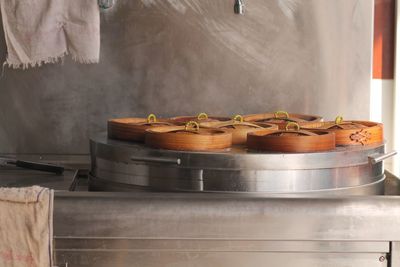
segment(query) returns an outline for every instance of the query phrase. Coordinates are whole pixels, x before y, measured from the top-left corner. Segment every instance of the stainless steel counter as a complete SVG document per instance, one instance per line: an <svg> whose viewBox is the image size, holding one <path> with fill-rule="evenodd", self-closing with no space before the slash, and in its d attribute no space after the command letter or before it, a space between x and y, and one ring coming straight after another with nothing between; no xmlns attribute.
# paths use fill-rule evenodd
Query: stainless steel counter
<svg viewBox="0 0 400 267"><path fill-rule="evenodd" d="M248 195L204 193L150 193L138 192L134 193L76 192L72 193L60 192L56 194L54 219L57 257L58 263L68 262L72 266L234 266L384 266L400 266L396 260L400 238L400 196L344 197L340 198L324 197L261 197ZM398 194L399 183L396 177L388 177L387 182L387 190Z"/></svg>
<svg viewBox="0 0 400 267"><path fill-rule="evenodd" d="M54 177L57 182L46 174L12 168L0 169L0 180L3 185L23 186L40 183L57 189L55 196L54 225L55 249L58 266L97 267L114 266L118 267L133 266L147 267L160 266L227 266L231 267L256 266L400 266L400 204L399 179L386 172L385 196L324 197L296 196L261 196L245 194L187 193L159 193L139 192L129 193L107 192L89 192L67 191L74 180L74 171L67 171L63 177ZM85 185L87 177L82 176L75 181L78 190L86 190Z"/></svg>

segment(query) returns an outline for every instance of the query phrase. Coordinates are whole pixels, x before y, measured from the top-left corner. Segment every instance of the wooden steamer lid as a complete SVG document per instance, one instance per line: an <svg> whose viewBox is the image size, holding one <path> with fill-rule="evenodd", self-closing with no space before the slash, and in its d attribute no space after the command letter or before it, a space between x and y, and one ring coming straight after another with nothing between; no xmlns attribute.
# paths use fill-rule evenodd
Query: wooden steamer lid
<svg viewBox="0 0 400 267"><path fill-rule="evenodd" d="M290 113L290 114L285 111L278 111L274 113L252 114L244 116L244 121L250 122L254 122L269 123L278 125L279 129L284 130L288 122L295 122L301 126L306 123L311 122L320 122L322 119L322 117L313 115L296 114Z"/></svg>
<svg viewBox="0 0 400 267"><path fill-rule="evenodd" d="M222 130L210 128L201 128L198 123L194 121L190 121L184 126L166 126L158 127L147 130L145 141L146 144L152 147L156 148L173 150L192 151L203 151L225 149L231 147L232 143L232 134Z"/></svg>
<svg viewBox="0 0 400 267"><path fill-rule="evenodd" d="M137 141L144 142L146 130L153 127L165 126L172 125L171 123L164 121L159 121L154 114L150 114L147 118L122 118L112 119L108 121L108 137L114 139L122 140L127 141Z"/></svg>
<svg viewBox="0 0 400 267"><path fill-rule="evenodd" d="M210 127L223 130L232 133L232 145L242 145L246 144L247 138L247 134L251 132L270 130L270 131L274 130L278 130L278 126L273 124L261 123L257 124L243 121L243 117L240 115L236 115L232 120L225 122L213 122L200 124L201 126Z"/></svg>
<svg viewBox="0 0 400 267"><path fill-rule="evenodd" d="M320 130L327 131L335 133L336 137L336 146L361 145L366 145L379 144L383 143L383 124L367 121L343 121L343 117L339 116L334 121L330 122L321 122L309 123L302 126L303 129L312 131L316 130Z"/></svg>
<svg viewBox="0 0 400 267"><path fill-rule="evenodd" d="M198 123L204 123L215 122L228 121L231 119L227 117L209 116L205 113L199 113L198 116L181 116L170 118L168 121L176 125L184 125L189 122L192 121L194 121Z"/></svg>
<svg viewBox="0 0 400 267"><path fill-rule="evenodd" d="M335 149L335 137L334 133L323 131L316 131L312 132L303 130L300 130L300 126L296 123L290 121L286 126L285 130L270 131L268 130L249 133L247 139L247 145L249 149L264 151L275 152L297 153L318 152L327 151ZM294 131L289 129L294 125Z"/></svg>

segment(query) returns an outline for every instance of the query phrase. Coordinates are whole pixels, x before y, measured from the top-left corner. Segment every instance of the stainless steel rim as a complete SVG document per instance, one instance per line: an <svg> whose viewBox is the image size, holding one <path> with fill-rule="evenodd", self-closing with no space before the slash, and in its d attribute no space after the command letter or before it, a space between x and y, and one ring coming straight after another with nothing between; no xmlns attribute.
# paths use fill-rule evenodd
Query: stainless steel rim
<svg viewBox="0 0 400 267"><path fill-rule="evenodd" d="M121 185L129 185L141 190L145 188L160 191L219 192L245 192L273 194L292 194L314 192L323 194L338 193L354 192L367 194L381 192L381 183L384 179L382 161L378 160L384 153L385 149L384 145L344 148L339 148L334 151L319 153L260 153L239 148L224 151L208 152L187 152L162 150L149 148L141 144L108 140L104 134L91 139L92 167L92 181L107 181L110 188L110 183Z"/></svg>
<svg viewBox="0 0 400 267"><path fill-rule="evenodd" d="M314 153L262 153L254 151L249 151L244 148L235 148L228 150L209 152L195 152L179 151L155 149L147 147L140 143L124 142L115 140L107 139L106 134L101 134L91 139L91 154L103 159L130 164L132 161L141 162L138 159L160 160L161 161L179 162L179 167L187 167L201 169L227 169L231 170L235 169L244 170L242 169L260 170L264 169L271 170L280 170L319 169L345 167L361 165L369 163L369 156L375 154L383 154L385 150L384 145L364 146L357 146L345 148L338 148L334 151Z"/></svg>

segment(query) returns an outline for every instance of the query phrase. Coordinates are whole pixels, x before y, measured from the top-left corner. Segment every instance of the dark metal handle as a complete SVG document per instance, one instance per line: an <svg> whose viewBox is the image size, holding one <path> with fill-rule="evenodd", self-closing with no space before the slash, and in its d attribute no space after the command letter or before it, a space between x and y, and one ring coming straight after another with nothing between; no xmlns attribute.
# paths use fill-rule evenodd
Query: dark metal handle
<svg viewBox="0 0 400 267"><path fill-rule="evenodd" d="M98 0L98 4L100 8L104 10L113 7L114 3L114 0Z"/></svg>
<svg viewBox="0 0 400 267"><path fill-rule="evenodd" d="M244 14L244 3L243 1L245 0L235 0L234 11L237 14Z"/></svg>
<svg viewBox="0 0 400 267"><path fill-rule="evenodd" d="M26 161L16 160L14 164L18 167L35 170L54 173L61 175L64 171L64 167L53 165L49 164L32 162Z"/></svg>
<svg viewBox="0 0 400 267"><path fill-rule="evenodd" d="M177 158L171 158L153 157L140 157L134 156L130 158L133 161L145 162L154 163L158 163L173 164L180 165L181 163L181 159Z"/></svg>
<svg viewBox="0 0 400 267"><path fill-rule="evenodd" d="M397 153L397 151L393 151L388 153L383 154L379 153L380 154L374 154L369 156L369 160L372 164L376 164L383 161L384 160L388 158L396 155Z"/></svg>

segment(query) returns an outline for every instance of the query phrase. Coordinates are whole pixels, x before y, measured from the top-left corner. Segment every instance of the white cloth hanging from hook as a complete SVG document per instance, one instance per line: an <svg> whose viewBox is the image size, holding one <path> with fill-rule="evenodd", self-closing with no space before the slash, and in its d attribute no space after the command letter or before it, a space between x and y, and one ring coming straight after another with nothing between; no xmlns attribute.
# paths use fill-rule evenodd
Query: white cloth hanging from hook
<svg viewBox="0 0 400 267"><path fill-rule="evenodd" d="M48 63L54 63L58 61L66 55L70 54L74 60L80 63L98 63L100 51L100 20L98 0L0 0L0 4L7 47L7 55L6 64L14 68L24 68L33 67Z"/></svg>

